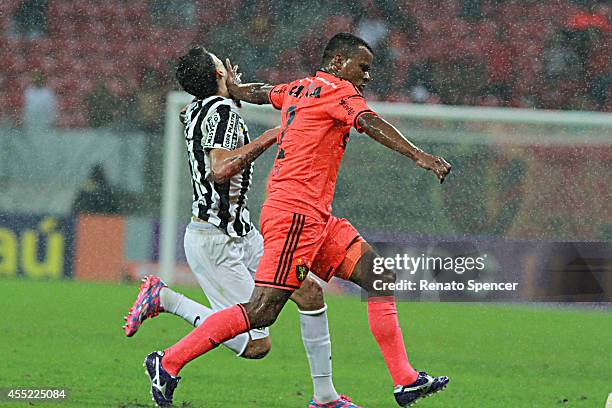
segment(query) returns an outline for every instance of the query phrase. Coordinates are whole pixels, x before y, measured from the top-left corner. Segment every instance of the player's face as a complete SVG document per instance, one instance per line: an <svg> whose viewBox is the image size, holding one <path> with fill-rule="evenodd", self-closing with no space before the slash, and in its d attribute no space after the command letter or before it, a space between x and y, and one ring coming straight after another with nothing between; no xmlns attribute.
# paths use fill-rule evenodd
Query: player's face
<svg viewBox="0 0 612 408"><path fill-rule="evenodd" d="M369 71L373 60L373 55L367 48L362 46L352 55L343 61L340 67L339 74L341 78L349 81L361 91L362 91L365 86L371 79Z"/></svg>

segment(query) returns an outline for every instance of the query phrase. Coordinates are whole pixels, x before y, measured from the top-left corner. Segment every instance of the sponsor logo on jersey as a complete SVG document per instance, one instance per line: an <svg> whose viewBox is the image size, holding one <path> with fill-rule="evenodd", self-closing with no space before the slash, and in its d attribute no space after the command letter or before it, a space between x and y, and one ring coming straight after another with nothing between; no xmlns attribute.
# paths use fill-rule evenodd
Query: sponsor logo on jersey
<svg viewBox="0 0 612 408"><path fill-rule="evenodd" d="M237 143L238 135L236 131L237 121L237 116L234 112L230 112L229 116L228 123L224 137L224 142L223 147L232 150L236 148Z"/></svg>
<svg viewBox="0 0 612 408"><path fill-rule="evenodd" d="M220 115L216 110L213 114L209 115L206 121L206 138L204 141L203 145L208 146L212 145L216 131L218 125L220 121Z"/></svg>
<svg viewBox="0 0 612 408"><path fill-rule="evenodd" d="M350 106L349 106L347 102L344 98L342 99L341 99L339 103L341 107L342 107L346 110L349 115L353 115L354 113L354 109Z"/></svg>

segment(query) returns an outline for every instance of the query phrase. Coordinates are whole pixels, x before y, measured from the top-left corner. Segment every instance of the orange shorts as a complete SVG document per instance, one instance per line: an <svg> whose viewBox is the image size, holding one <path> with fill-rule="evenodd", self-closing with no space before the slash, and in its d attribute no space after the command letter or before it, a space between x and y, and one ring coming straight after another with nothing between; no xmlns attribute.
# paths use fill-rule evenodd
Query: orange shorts
<svg viewBox="0 0 612 408"><path fill-rule="evenodd" d="M264 205L261 214L261 231L264 238L264 253L260 260L255 276L255 286L266 286L289 290L298 290L310 270L324 281L329 281L333 275L348 280L366 245L360 245L365 242L354 227L345 219L341 219L331 216L326 223L319 221L312 217Z"/></svg>

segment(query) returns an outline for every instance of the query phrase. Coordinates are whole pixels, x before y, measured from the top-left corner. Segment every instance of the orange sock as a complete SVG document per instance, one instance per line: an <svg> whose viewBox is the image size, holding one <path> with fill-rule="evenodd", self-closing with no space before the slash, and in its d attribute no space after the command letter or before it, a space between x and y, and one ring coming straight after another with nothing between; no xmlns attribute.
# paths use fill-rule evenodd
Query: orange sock
<svg viewBox="0 0 612 408"><path fill-rule="evenodd" d="M164 356L162 360L162 365L165 370L173 376L177 376L180 370L189 362L215 348L222 343L240 334L250 330L250 323L244 306L238 304L210 315L203 323L174 345L164 351Z"/></svg>
<svg viewBox="0 0 612 408"><path fill-rule="evenodd" d="M370 298L368 301L368 319L371 331L381 350L385 362L389 372L395 385L407 385L412 383L417 379L418 374L409 363L400 327L399 327L395 302L394 297L384 297Z"/></svg>

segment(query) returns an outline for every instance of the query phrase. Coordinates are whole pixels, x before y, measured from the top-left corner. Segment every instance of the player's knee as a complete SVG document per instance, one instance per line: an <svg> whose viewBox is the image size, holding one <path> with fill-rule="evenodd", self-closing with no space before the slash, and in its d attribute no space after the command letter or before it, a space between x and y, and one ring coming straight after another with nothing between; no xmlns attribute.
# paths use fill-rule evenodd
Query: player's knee
<svg viewBox="0 0 612 408"><path fill-rule="evenodd" d="M245 305L246 312L249 319L251 329L259 329L271 326L276 320L283 306L272 303L267 303L265 302L261 303L249 302L249 304Z"/></svg>
<svg viewBox="0 0 612 408"><path fill-rule="evenodd" d="M377 279L378 279L385 283L391 283L396 281L396 274L395 272L391 270L385 269L381 274L377 275Z"/></svg>
<svg viewBox="0 0 612 408"><path fill-rule="evenodd" d="M381 265L375 260L381 257L372 249L365 253L364 258L368 265L367 270L370 280L376 280L381 281L385 283L391 283L396 281L396 273L392 270L385 267L381 268Z"/></svg>
<svg viewBox="0 0 612 408"><path fill-rule="evenodd" d="M369 293L371 294L375 293L379 295L382 293L375 289L375 282L391 283L396 281L396 275L394 271L386 268L382 268L375 260L380 256L371 248L363 254L358 263L355 270L351 276L351 281L355 282Z"/></svg>
<svg viewBox="0 0 612 408"><path fill-rule="evenodd" d="M322 309L325 305L324 300L323 290L320 284L314 279L309 276L303 283L300 289L293 293L291 298L297 305L300 310L305 311L313 311Z"/></svg>
<svg viewBox="0 0 612 408"><path fill-rule="evenodd" d="M278 316L278 313L269 312L260 316L259 317L255 322L254 326L251 327L255 328L262 328L272 326L275 322Z"/></svg>
<svg viewBox="0 0 612 408"><path fill-rule="evenodd" d="M284 290L265 288L267 287L256 287L249 302L244 305L250 324L250 329L257 329L271 326L275 321L291 294L290 292Z"/></svg>
<svg viewBox="0 0 612 408"><path fill-rule="evenodd" d="M261 359L265 357L269 353L271 349L271 340L267 337L266 338L255 340L250 340L244 352L239 356L246 359Z"/></svg>

